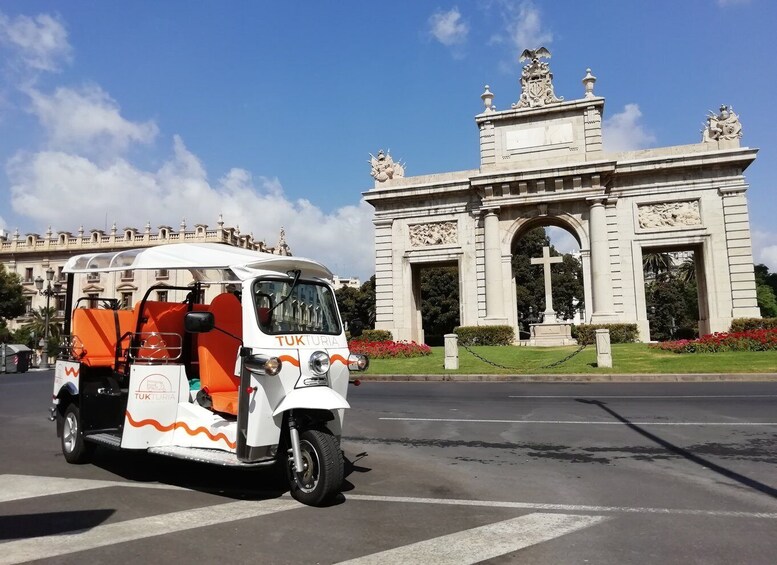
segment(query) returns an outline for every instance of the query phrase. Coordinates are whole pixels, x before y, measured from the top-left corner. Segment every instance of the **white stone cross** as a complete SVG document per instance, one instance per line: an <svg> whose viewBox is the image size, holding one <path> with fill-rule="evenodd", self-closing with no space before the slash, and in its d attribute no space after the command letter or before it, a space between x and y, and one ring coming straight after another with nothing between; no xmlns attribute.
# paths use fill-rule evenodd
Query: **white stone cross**
<svg viewBox="0 0 777 565"><path fill-rule="evenodd" d="M551 281L551 264L563 262L563 257L550 257L550 248L547 246L543 246L543 258L531 258L531 265L543 264L543 268L545 291L545 297L546 307L544 313L544 318L543 323L547 324L556 322L556 314L553 308L552 302Z"/></svg>

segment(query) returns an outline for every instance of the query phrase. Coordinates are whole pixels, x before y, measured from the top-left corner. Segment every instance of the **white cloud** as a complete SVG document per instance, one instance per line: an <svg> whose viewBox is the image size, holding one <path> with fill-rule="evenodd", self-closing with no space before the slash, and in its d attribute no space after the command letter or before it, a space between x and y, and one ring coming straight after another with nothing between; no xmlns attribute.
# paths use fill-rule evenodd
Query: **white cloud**
<svg viewBox="0 0 777 565"><path fill-rule="evenodd" d="M777 232L771 232L754 229L752 232L752 239L754 262L756 264L762 263L768 266L770 272L777 272Z"/></svg>
<svg viewBox="0 0 777 565"><path fill-rule="evenodd" d="M580 246L574 236L570 232L565 229L554 226L545 226L546 235L548 236L552 244L559 253L576 253L580 251Z"/></svg>
<svg viewBox="0 0 777 565"><path fill-rule="evenodd" d="M429 18L430 34L438 41L448 47L462 44L466 41L469 29L468 24L462 20L461 14L456 6L447 12L437 11Z"/></svg>
<svg viewBox="0 0 777 565"><path fill-rule="evenodd" d="M10 18L0 12L0 42L10 46L19 62L30 69L36 71L55 71L59 69L61 63L70 61L72 57L72 50L68 40L67 31L62 22L47 14L43 14L33 17L21 15L14 18Z"/></svg>
<svg viewBox="0 0 777 565"><path fill-rule="evenodd" d="M96 85L88 85L78 89L60 87L50 96L33 88L25 90L31 99L31 111L39 120L46 131L50 148L56 149L63 148L100 152L113 151L123 152L132 142L147 143L153 141L158 132L158 128L154 122L135 123L122 117L117 103L106 92Z"/></svg>
<svg viewBox="0 0 777 565"><path fill-rule="evenodd" d="M606 151L628 151L643 148L655 141L655 137L639 122L642 115L638 105L632 103L626 105L623 111L612 116L603 122L603 144Z"/></svg>
<svg viewBox="0 0 777 565"><path fill-rule="evenodd" d="M503 18L505 22L507 37L519 53L526 49L535 49L543 46L547 47L554 39L551 32L543 27L541 13L531 0L525 0L518 2L505 0L500 2ZM496 43L506 40L500 35L494 35L489 42Z"/></svg>
<svg viewBox="0 0 777 565"><path fill-rule="evenodd" d="M116 221L120 228L126 226L142 227L148 219L155 225L177 225L184 216L189 223L214 223L219 212L230 225L239 225L242 233L253 233L256 238L265 240L268 245L275 245L280 227L285 227L288 241L294 254L320 260L333 269L367 278L374 272L374 243L371 206L363 201L326 213L306 199L288 200L278 179L260 177L256 180L244 169L233 169L215 183L209 183L205 168L196 156L188 151L181 139L175 137L172 157L157 171L144 171L117 157L106 165L100 165L82 156L56 151L18 154L8 162L6 171L11 183L12 208L19 214L31 218L40 226L52 225L56 229L73 231L81 224L88 229Z"/></svg>

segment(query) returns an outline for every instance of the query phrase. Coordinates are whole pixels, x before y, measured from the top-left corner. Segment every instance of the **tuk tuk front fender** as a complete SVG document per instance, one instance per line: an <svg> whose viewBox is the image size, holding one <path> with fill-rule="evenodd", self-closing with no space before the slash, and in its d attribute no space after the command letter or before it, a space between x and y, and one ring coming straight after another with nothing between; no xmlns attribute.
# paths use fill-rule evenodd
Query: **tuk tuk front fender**
<svg viewBox="0 0 777 565"><path fill-rule="evenodd" d="M293 389L279 404L273 412L273 416L276 416L291 409L315 409L332 410L350 408L349 404L344 397L328 387L322 386Z"/></svg>

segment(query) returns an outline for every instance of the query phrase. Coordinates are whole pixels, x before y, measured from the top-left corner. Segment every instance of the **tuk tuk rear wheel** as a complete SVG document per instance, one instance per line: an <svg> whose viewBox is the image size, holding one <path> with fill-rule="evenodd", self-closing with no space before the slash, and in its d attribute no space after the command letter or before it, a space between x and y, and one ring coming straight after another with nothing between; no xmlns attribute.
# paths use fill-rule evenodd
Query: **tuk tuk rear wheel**
<svg viewBox="0 0 777 565"><path fill-rule="evenodd" d="M86 463L90 460L95 447L94 444L88 444L84 439L79 407L76 404L72 403L65 409L61 441L62 451L66 461L72 464L79 464Z"/></svg>
<svg viewBox="0 0 777 565"><path fill-rule="evenodd" d="M300 447L303 463L303 471L298 473L294 471L292 459L287 465L288 477L291 495L301 503L314 506L325 504L341 491L344 475L344 465L342 453L338 440L327 430L309 429L303 431L300 435Z"/></svg>

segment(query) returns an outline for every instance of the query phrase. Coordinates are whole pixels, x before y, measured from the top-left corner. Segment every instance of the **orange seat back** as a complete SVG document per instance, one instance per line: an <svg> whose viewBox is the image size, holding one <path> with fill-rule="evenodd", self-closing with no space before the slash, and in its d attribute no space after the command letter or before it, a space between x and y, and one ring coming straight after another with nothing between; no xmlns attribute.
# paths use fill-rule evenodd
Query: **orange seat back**
<svg viewBox="0 0 777 565"><path fill-rule="evenodd" d="M234 375L238 351L241 344L238 340L215 329L198 336L198 351L201 387L210 393L229 392L237 392L239 385L239 377ZM232 293L224 293L217 296L210 305L209 311L213 313L216 327L242 339L242 314L240 301Z"/></svg>
<svg viewBox="0 0 777 565"><path fill-rule="evenodd" d="M73 312L72 325L72 334L80 340L80 345L73 347L81 350L73 352L79 357L81 362L89 366L100 367L112 367L116 358L117 334L117 320L118 322L118 336L121 337L130 332L134 331L134 312L126 310L94 309L79 308ZM124 357L122 352L120 359Z"/></svg>
<svg viewBox="0 0 777 565"><path fill-rule="evenodd" d="M140 312L141 302L136 303L135 309L138 317L142 318L138 331L141 335L137 355L140 359L163 361L180 357L184 333L184 317L189 307L184 303L149 301L144 302L142 312ZM158 336L151 336L152 333L161 334ZM168 334L176 334L177 338Z"/></svg>

